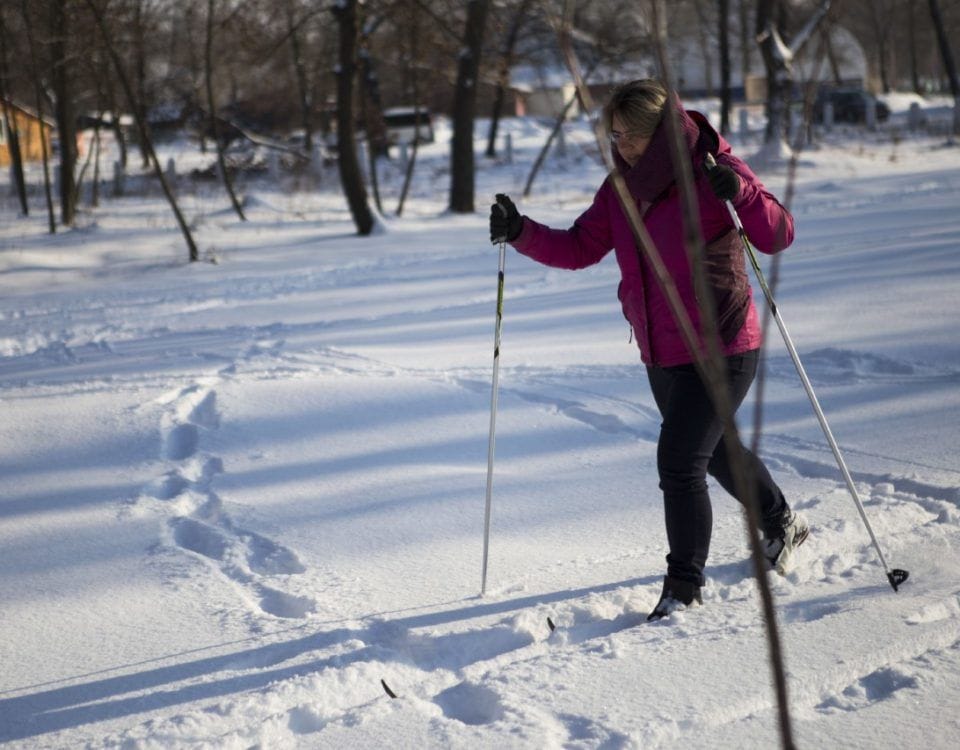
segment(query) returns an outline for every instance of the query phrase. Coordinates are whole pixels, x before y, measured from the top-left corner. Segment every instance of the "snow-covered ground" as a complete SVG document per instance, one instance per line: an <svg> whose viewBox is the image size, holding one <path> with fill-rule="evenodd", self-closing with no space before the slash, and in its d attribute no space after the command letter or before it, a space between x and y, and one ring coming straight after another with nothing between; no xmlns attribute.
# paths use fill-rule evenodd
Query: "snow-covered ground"
<svg viewBox="0 0 960 750"><path fill-rule="evenodd" d="M238 222L221 191L180 189L206 263L193 263L160 196L107 199L72 230L49 236L38 198L27 220L5 196L0 218L0 743L18 747L371 747L544 748L771 747L779 737L764 631L739 507L715 487L715 533L703 606L649 626L643 619L659 594L665 544L655 462L658 416L616 300L615 260L573 274L544 268L512 252L508 254L488 592L479 597L497 257L487 239L485 207L495 191L519 195L545 127L513 121L514 164L479 162L477 215L446 215L446 135L419 154L417 186L403 219L387 218L375 236L357 239L332 173L311 193L246 184L248 223ZM799 747L954 748L960 743L960 335L960 151L937 138L841 132L801 156L796 198L797 242L781 259L780 307L850 467L887 562L912 574L897 594L891 589L775 329L769 339L761 451L794 506L806 512L814 530L790 576L772 579L785 653L795 734ZM565 157L551 161L521 210L563 227L586 205L602 177L585 128L571 125ZM400 167L383 168L385 210L395 207ZM761 176L781 194L786 176L779 169ZM748 436L755 404L749 398L739 420Z"/></svg>

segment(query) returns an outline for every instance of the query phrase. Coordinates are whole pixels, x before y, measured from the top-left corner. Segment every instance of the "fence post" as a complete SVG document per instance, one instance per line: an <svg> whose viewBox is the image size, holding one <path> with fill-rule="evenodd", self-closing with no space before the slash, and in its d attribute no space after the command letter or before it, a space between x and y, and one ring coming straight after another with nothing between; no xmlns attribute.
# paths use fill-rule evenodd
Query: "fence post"
<svg viewBox="0 0 960 750"><path fill-rule="evenodd" d="M923 115L919 103L915 102L912 102L909 109L908 118L908 127L911 132L919 130L922 126L923 122Z"/></svg>
<svg viewBox="0 0 960 750"><path fill-rule="evenodd" d="M270 149L267 158L267 168L269 177L273 180L279 179L280 174L280 157L278 151L275 149Z"/></svg>
<svg viewBox="0 0 960 750"><path fill-rule="evenodd" d="M788 143L799 143L801 138L806 135L802 133L803 123L803 117L802 112L796 105L789 107L788 128L789 136Z"/></svg>
<svg viewBox="0 0 960 750"><path fill-rule="evenodd" d="M865 112L865 120L867 129L871 131L875 131L877 126L877 114L876 101L873 97L869 97L866 101Z"/></svg>
<svg viewBox="0 0 960 750"><path fill-rule="evenodd" d="M314 178L318 183L322 183L324 176L324 147L317 141L313 146L313 151L311 155L311 161L310 165Z"/></svg>

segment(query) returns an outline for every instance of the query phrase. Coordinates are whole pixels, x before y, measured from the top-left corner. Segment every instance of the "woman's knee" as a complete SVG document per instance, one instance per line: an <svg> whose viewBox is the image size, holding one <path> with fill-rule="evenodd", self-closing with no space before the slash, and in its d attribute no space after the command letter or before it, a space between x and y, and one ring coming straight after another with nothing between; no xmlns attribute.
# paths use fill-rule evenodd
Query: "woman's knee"
<svg viewBox="0 0 960 750"><path fill-rule="evenodd" d="M695 454L683 451L661 449L658 450L657 465L661 489L667 494L681 494L706 490L707 461Z"/></svg>

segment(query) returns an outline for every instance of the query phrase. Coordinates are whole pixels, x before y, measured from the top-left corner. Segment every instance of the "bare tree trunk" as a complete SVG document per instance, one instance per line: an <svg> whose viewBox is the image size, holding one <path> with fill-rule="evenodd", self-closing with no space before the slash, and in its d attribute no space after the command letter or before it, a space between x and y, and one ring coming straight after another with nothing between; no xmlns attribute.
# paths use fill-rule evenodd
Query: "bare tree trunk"
<svg viewBox="0 0 960 750"><path fill-rule="evenodd" d="M547 155L554 140L559 133L571 108L579 100L580 92L576 90L565 103L563 108L558 116L550 133L532 167L522 194L525 199L530 195L533 183ZM584 73L584 79L588 81L599 60Z"/></svg>
<svg viewBox="0 0 960 750"><path fill-rule="evenodd" d="M109 87L109 60L98 54L96 62L96 83L98 118L94 128L94 147L95 151L90 204L93 208L99 206L102 144L101 131L104 115L110 107L110 99L107 94Z"/></svg>
<svg viewBox="0 0 960 750"><path fill-rule="evenodd" d="M339 28L339 62L337 74L337 129L338 163L342 186L358 232L362 236L370 235L374 226L374 219L369 207L357 154L353 117L354 97L354 79L356 74L357 28L357 0L343 0L333 5L331 9L337 19Z"/></svg>
<svg viewBox="0 0 960 750"><path fill-rule="evenodd" d="M830 6L830 0L821 0L820 5L788 46L781 38L775 18L783 10L779 0L758 0L756 20L757 39L763 56L767 80L767 122L765 140L767 145L779 147L784 141L787 129L787 103L793 88L793 60L812 36L826 16Z"/></svg>
<svg viewBox="0 0 960 750"><path fill-rule="evenodd" d="M301 116L301 125L305 133L304 148L309 157L313 158L313 134L312 111L310 96L310 90L306 68L303 58L302 47L299 36L299 30L295 16L295 9L294 0L287 0L286 4L287 24L291 47L292 62L294 69Z"/></svg>
<svg viewBox="0 0 960 750"><path fill-rule="evenodd" d="M512 20L500 62L498 73L497 87L492 107L488 141L485 156L492 158L496 156L496 140L499 122L506 96L506 92L509 81L510 69L513 62L515 45L519 36L519 32L527 16L532 0L523 0Z"/></svg>
<svg viewBox="0 0 960 750"><path fill-rule="evenodd" d="M89 143L86 157L77 175L74 186L74 194L71 200L75 206L79 205L83 181L86 173L93 159L95 149L91 146L93 145ZM103 112L99 111L97 115L98 122L103 117ZM98 139L99 124L95 128Z"/></svg>
<svg viewBox="0 0 960 750"><path fill-rule="evenodd" d="M954 100L953 133L960 136L960 82L949 41L944 24L938 0L929 0L929 5L932 23L936 32L940 51L944 67L949 80L952 95Z"/></svg>
<svg viewBox="0 0 960 750"><path fill-rule="evenodd" d="M56 233L57 228L55 212L55 207L53 195L53 184L50 175L50 146L47 137L46 126L43 122L41 114L40 135L42 168L44 181L44 191L47 208L48 218L48 229L50 234ZM41 99L38 94L38 101Z"/></svg>
<svg viewBox="0 0 960 750"><path fill-rule="evenodd" d="M136 0L135 6L133 30L134 46L134 59L136 100L132 105L139 113L141 118L146 122L148 113L147 109L146 72L147 63L146 58L144 7L145 0ZM149 153L144 143L139 143L139 147L143 168L148 168L150 163Z"/></svg>
<svg viewBox="0 0 960 750"><path fill-rule="evenodd" d="M568 113L572 106L577 100L576 93L567 100L562 111L558 116L550 133L533 164L522 194L524 198L528 197L531 192L533 183L550 149L552 144L562 127Z"/></svg>
<svg viewBox="0 0 960 750"><path fill-rule="evenodd" d="M415 16L410 22L409 50L404 56L410 66L409 73L412 89L412 97L415 114L415 134L405 171L404 179L396 210L396 216L400 217L412 182L417 157L420 138L421 112L420 89L417 71L417 57L419 50L419 21Z"/></svg>
<svg viewBox="0 0 960 750"><path fill-rule="evenodd" d="M477 83L486 20L489 8L489 0L468 0L467 16L462 48L460 55L453 108L453 132L451 154L450 210L455 213L472 213L474 209L475 185L475 170L473 136L476 103Z"/></svg>
<svg viewBox="0 0 960 750"><path fill-rule="evenodd" d="M10 154L14 180L23 215L28 216L29 212L19 135L14 116L7 105L9 72L7 64L6 43L6 24L3 16L4 10L0 7L0 102L2 102L2 115L4 119L4 124L8 137L7 145Z"/></svg>
<svg viewBox="0 0 960 750"><path fill-rule="evenodd" d="M229 196L231 204L241 221L247 221L243 210L234 190L231 177L228 171L224 151L224 147L218 119L213 88L213 65L212 58L214 15L215 11L215 0L208 0L207 7L207 17L205 43L205 83L207 103L211 128L216 148L218 166L222 180Z"/></svg>
<svg viewBox="0 0 960 750"><path fill-rule="evenodd" d="M713 71L715 63L710 52L711 47L709 29L713 21L709 17L709 10L705 6L703 0L694 0L694 7L698 21L696 30L701 48L704 67L704 78L708 96L714 96L714 84ZM721 19L726 19L722 15Z"/></svg>
<svg viewBox="0 0 960 750"><path fill-rule="evenodd" d="M370 38L384 17L374 21L361 24L362 28L359 38L360 55L359 66L359 75L361 82L361 117L366 134L366 151L370 184L377 211L383 214L383 208L380 193L377 167L379 158L387 153L389 147L382 115L382 108L378 81L370 48Z"/></svg>
<svg viewBox="0 0 960 750"><path fill-rule="evenodd" d="M156 154L145 118L136 106L136 95L124 70L122 62L112 39L101 9L94 0L84 0L94 15L101 33L103 40L129 104L133 111L140 138L146 148L165 196L169 203L188 246L189 262L196 262L199 258L199 253L190 231L166 179Z"/></svg>
<svg viewBox="0 0 960 750"><path fill-rule="evenodd" d="M738 0L738 14L741 60L740 59L742 80L744 91L744 96L746 99L746 93L747 81L751 74L751 51L755 42L751 33L749 10L751 6L751 0Z"/></svg>
<svg viewBox="0 0 960 750"><path fill-rule="evenodd" d="M730 130L731 88L730 82L731 74L728 19L729 11L729 0L718 0L719 45L721 80L721 107L720 130L722 134L727 135Z"/></svg>
<svg viewBox="0 0 960 750"><path fill-rule="evenodd" d="M16 122L7 104L6 94L3 86L0 86L0 100L2 100L2 115L4 119L3 125L8 137L7 144L11 159L11 164L15 185L23 216L29 216L29 208L26 191L25 177L23 167L22 156Z"/></svg>
<svg viewBox="0 0 960 750"><path fill-rule="evenodd" d="M44 189L48 215L48 227L51 234L56 233L56 222L49 168L49 155L44 118L43 95L41 77L37 56L33 27L26 0L21 0L21 12L24 20L29 50L31 73L34 86L35 104L40 125L39 125L44 182Z"/></svg>
<svg viewBox="0 0 960 750"><path fill-rule="evenodd" d="M826 52L831 71L831 75L836 86L842 85L842 76L838 59L834 49L829 26L824 26L821 30L821 41L823 48Z"/></svg>
<svg viewBox="0 0 960 750"><path fill-rule="evenodd" d="M777 53L774 35L775 26L773 19L778 0L758 0L756 18L756 32L760 45L761 52L766 70L767 100L766 108L767 120L765 135L765 141L769 143L783 139L786 131L785 100L790 79L787 71Z"/></svg>
<svg viewBox="0 0 960 750"><path fill-rule="evenodd" d="M875 2L868 3L871 25L877 50L877 63L881 81L881 86L884 93L890 93L890 85L888 69L888 42L891 19L880 15L885 15L889 8L878 8Z"/></svg>
<svg viewBox="0 0 960 750"><path fill-rule="evenodd" d="M95 127L94 136L95 149L94 166L94 170L92 179L91 204L94 207L99 206L100 174L101 140L101 129L99 121Z"/></svg>
<svg viewBox="0 0 960 750"><path fill-rule="evenodd" d="M364 97L362 107L363 114L362 119L365 124L366 137L366 150L369 178L375 206L378 213L383 214L383 209L379 187L378 168L379 148L375 141L374 133L371 125L373 117L366 97Z"/></svg>
<svg viewBox="0 0 960 750"><path fill-rule="evenodd" d="M124 134L121 119L121 108L114 99L112 92L111 95L111 125L117 144L120 154L119 162L122 169L126 169L128 162L128 151L126 135Z"/></svg>
<svg viewBox="0 0 960 750"><path fill-rule="evenodd" d="M67 0L53 0L50 7L51 12L50 21L52 64L52 86L56 100L55 109L59 139L60 163L59 195L61 204L61 222L67 225L73 225L76 212L76 181L75 172L77 160L77 143L76 120L70 71L72 64L68 57L67 45L70 33Z"/></svg>
<svg viewBox="0 0 960 750"><path fill-rule="evenodd" d="M919 69L917 49L915 7L915 0L909 0L907 12L908 20L908 39L912 89L916 94L921 94L922 90L919 78Z"/></svg>
<svg viewBox="0 0 960 750"><path fill-rule="evenodd" d="M396 211L396 216L401 216L404 204L411 184L417 157L419 141L419 110L416 121L416 129L417 135L411 145L411 149L406 167L403 183ZM414 101L414 106L419 107L416 97Z"/></svg>

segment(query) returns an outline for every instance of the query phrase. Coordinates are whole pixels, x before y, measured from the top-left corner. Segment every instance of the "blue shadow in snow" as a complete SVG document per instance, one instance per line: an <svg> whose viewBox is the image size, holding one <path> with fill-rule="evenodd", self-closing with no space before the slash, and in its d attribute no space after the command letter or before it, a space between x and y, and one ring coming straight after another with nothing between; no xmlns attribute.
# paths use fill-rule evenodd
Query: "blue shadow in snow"
<svg viewBox="0 0 960 750"><path fill-rule="evenodd" d="M436 636L412 636L406 631L510 612L627 587L655 583L660 577L650 576L577 589L570 589L492 602L480 602L478 596L465 606L390 619L395 612L374 613L363 628L336 628L281 642L146 670L64 686L0 700L0 742L19 740L99 722L264 688L275 682L314 673L331 666L341 668L355 662L405 660L425 669L446 668L458 669L528 645L530 638L498 624L472 631ZM351 640L359 640L366 644L352 652L281 666L284 662ZM175 684L203 679L199 684ZM234 673L229 676L215 677L220 672Z"/></svg>

